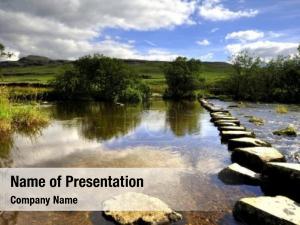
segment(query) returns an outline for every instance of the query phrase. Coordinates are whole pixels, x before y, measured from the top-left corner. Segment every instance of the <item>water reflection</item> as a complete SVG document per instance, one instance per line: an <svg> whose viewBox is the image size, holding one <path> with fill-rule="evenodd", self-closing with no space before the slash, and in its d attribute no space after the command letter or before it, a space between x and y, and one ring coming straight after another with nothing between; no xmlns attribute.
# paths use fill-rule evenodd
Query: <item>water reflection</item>
<svg viewBox="0 0 300 225"><path fill-rule="evenodd" d="M169 124L172 131L176 136L183 136L187 134L192 134L199 131L200 126L199 125L199 118L200 114L199 113L202 109L198 103L187 101L183 101L181 102L169 102L167 111L167 115L166 120Z"/></svg>
<svg viewBox="0 0 300 225"><path fill-rule="evenodd" d="M112 138L122 136L126 134L133 129L140 123L141 119L142 105L121 105L106 103L82 103L80 104L72 102L68 103L58 104L53 107L53 114L55 119L60 120L70 120L78 118L71 126L75 126L79 129L81 136L89 140L108 140Z"/></svg>

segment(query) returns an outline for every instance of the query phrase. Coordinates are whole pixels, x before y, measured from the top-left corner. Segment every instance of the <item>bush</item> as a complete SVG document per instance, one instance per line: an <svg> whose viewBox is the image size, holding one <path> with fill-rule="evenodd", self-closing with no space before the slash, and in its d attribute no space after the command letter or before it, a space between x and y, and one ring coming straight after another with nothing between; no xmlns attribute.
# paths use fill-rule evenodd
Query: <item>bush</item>
<svg viewBox="0 0 300 225"><path fill-rule="evenodd" d="M60 77L59 77L53 82L56 92L60 93L61 95L71 99L77 98L92 98L97 100L112 101L118 101L121 99L133 99L125 97L128 94L139 93L140 97L137 99L141 100L144 99L146 89L144 87L141 83L141 78L131 71L128 68L121 60L111 58L100 55L95 55L93 56L85 56L75 61L72 69L67 71Z"/></svg>
<svg viewBox="0 0 300 225"><path fill-rule="evenodd" d="M166 65L164 71L166 80L168 87L165 91L164 96L166 98L171 98L180 99L185 98L189 99L192 98L196 98L195 90L199 89L201 83L201 79L199 78L199 74L201 66L201 61L192 59L187 61L187 58L182 57L178 57L176 60Z"/></svg>

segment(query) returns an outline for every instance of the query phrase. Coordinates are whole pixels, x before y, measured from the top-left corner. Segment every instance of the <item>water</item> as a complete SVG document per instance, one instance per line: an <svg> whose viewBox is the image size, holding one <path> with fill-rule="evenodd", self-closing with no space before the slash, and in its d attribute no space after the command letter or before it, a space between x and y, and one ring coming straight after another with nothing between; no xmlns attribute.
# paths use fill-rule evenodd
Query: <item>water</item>
<svg viewBox="0 0 300 225"><path fill-rule="evenodd" d="M218 172L231 163L227 146L221 144L218 129L209 122L210 118L208 112L203 109L198 102L165 102L158 99L146 105L131 106L102 103L68 103L49 105L44 105L42 109L49 112L53 119L49 126L30 136L23 134L16 134L6 142L1 144L1 160L4 167L122 167L148 167L155 168L160 167L183 168L190 171L182 175L180 186L171 188L168 194L175 197L181 190L188 193L182 201L189 201L191 205L201 209L197 212L183 212L184 218L183 224L236 224L231 215L232 206L240 197L262 195L260 188L246 185L225 185L217 177ZM110 224L110 222L104 219L101 212L26 212L6 212L1 215L0 224L104 224ZM254 115L259 112L260 105L254 105L248 108L231 110L244 122L248 119L243 116L247 114ZM270 129L269 124L265 127L256 127L252 124L246 124L247 127L253 128L259 137L270 141L270 135L265 133L264 129ZM284 143L292 146L292 150L285 150L284 154L289 155L298 150L294 146L299 146L299 138L294 139L284 139ZM299 126L299 107L294 111L280 118L280 122L284 117ZM269 105L260 107L266 111L266 116L271 125L276 123L278 116L270 120ZM231 103L217 102L226 106Z"/></svg>

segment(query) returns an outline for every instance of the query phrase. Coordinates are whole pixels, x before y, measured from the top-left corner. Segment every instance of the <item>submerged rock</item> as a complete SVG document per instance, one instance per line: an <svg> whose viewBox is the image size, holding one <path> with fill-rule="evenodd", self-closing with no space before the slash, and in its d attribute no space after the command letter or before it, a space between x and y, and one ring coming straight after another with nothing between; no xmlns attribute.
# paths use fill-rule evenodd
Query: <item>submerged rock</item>
<svg viewBox="0 0 300 225"><path fill-rule="evenodd" d="M251 116L249 120L250 123L253 123L258 126L263 125L264 125L264 120L260 118L253 116Z"/></svg>
<svg viewBox="0 0 300 225"><path fill-rule="evenodd" d="M246 128L242 126L219 126L218 129L220 131L246 131Z"/></svg>
<svg viewBox="0 0 300 225"><path fill-rule="evenodd" d="M236 148L251 147L271 147L271 144L269 143L256 138L251 138L246 137L242 138L238 138L230 139L228 141L228 146L229 150L232 150Z"/></svg>
<svg viewBox="0 0 300 225"><path fill-rule="evenodd" d="M269 162L285 162L285 158L277 149L270 147L248 147L244 148L235 148L233 152L231 157L233 162L236 162L242 165L255 171L260 172L262 171L264 165Z"/></svg>
<svg viewBox="0 0 300 225"><path fill-rule="evenodd" d="M222 142L223 141L228 141L226 140L234 138L249 137L255 137L255 134L253 132L247 131L238 131L230 130L228 131L221 131Z"/></svg>
<svg viewBox="0 0 300 225"><path fill-rule="evenodd" d="M295 127L294 126L290 124L287 128L281 129L273 132L274 135L278 135L280 136L282 135L287 136L297 136L297 132Z"/></svg>
<svg viewBox="0 0 300 225"><path fill-rule="evenodd" d="M243 167L236 163L234 163L225 168L221 171L219 172L218 176L220 180L222 180L225 184L229 184L233 185L237 184L241 184L258 185L260 182L260 174L256 173L252 171L247 168Z"/></svg>
<svg viewBox="0 0 300 225"><path fill-rule="evenodd" d="M299 204L288 198L283 196L279 196L273 197L261 196L263 197L258 197L244 198L240 199L235 205L233 210L233 214L236 219L250 225L300 225L300 208Z"/></svg>
<svg viewBox="0 0 300 225"><path fill-rule="evenodd" d="M182 216L178 213L174 211L166 204L159 199L141 193L129 192L124 194L117 196L104 202L104 214L112 218L116 222L120 224L128 225L139 224L147 224L151 225L168 223L177 221L182 219ZM129 210L141 210L139 211L127 211Z"/></svg>
<svg viewBox="0 0 300 225"><path fill-rule="evenodd" d="M214 123L216 126L220 126L225 123L233 123L237 125L240 125L240 121L237 119L230 119L226 120L224 119L220 119L222 120L218 120L214 121Z"/></svg>

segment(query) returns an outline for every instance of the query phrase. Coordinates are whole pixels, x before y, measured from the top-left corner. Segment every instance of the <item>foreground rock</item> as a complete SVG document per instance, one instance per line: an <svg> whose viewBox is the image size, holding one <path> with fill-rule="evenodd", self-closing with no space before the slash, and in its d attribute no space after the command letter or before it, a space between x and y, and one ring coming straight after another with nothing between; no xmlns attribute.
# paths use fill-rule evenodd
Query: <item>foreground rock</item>
<svg viewBox="0 0 300 225"><path fill-rule="evenodd" d="M243 167L236 163L234 163L225 168L221 171L220 171L218 175L219 179L223 181L226 184L236 185L239 184L258 185L260 182L260 174L254 172L244 167Z"/></svg>
<svg viewBox="0 0 300 225"><path fill-rule="evenodd" d="M233 214L236 219L243 222L247 224L256 225L300 225L300 207L297 203L286 197L281 196L271 197L264 196L260 197L244 198L239 200L235 205L233 210Z"/></svg>
<svg viewBox="0 0 300 225"><path fill-rule="evenodd" d="M221 133L222 141L226 141L233 138L250 137L255 137L255 134L253 132L247 131L238 131L231 130L227 131L221 131Z"/></svg>
<svg viewBox="0 0 300 225"><path fill-rule="evenodd" d="M264 167L262 171L262 176L263 182L262 189L265 193L270 195L283 194L290 197L299 202L300 202L300 164L296 163L277 163L271 162L273 163L267 163Z"/></svg>
<svg viewBox="0 0 300 225"><path fill-rule="evenodd" d="M245 148L235 148L233 152L231 157L233 162L236 162L242 165L255 171L260 172L262 171L264 165L269 162L285 162L285 158L277 149L270 147L249 147Z"/></svg>
<svg viewBox="0 0 300 225"><path fill-rule="evenodd" d="M295 127L294 126L290 124L287 128L281 129L273 132L274 135L285 136L297 136L297 132Z"/></svg>
<svg viewBox="0 0 300 225"><path fill-rule="evenodd" d="M229 150L232 150L236 148L251 147L271 147L271 144L269 143L256 138L250 138L244 137L246 138L236 138L228 140L228 146Z"/></svg>
<svg viewBox="0 0 300 225"><path fill-rule="evenodd" d="M246 128L242 126L219 126L218 129L220 131L246 131Z"/></svg>
<svg viewBox="0 0 300 225"><path fill-rule="evenodd" d="M174 211L166 204L159 199L140 193L129 192L115 197L104 202L105 215L110 217L116 222L120 224L128 225L139 224L163 224L177 221L182 219L182 216ZM146 211L127 211L131 209L135 209L140 210L146 209Z"/></svg>
<svg viewBox="0 0 300 225"><path fill-rule="evenodd" d="M240 121L237 119L230 119L226 120L220 119L222 120L218 120L214 121L214 123L216 126L220 126L225 123L233 123L237 125L240 125Z"/></svg>

